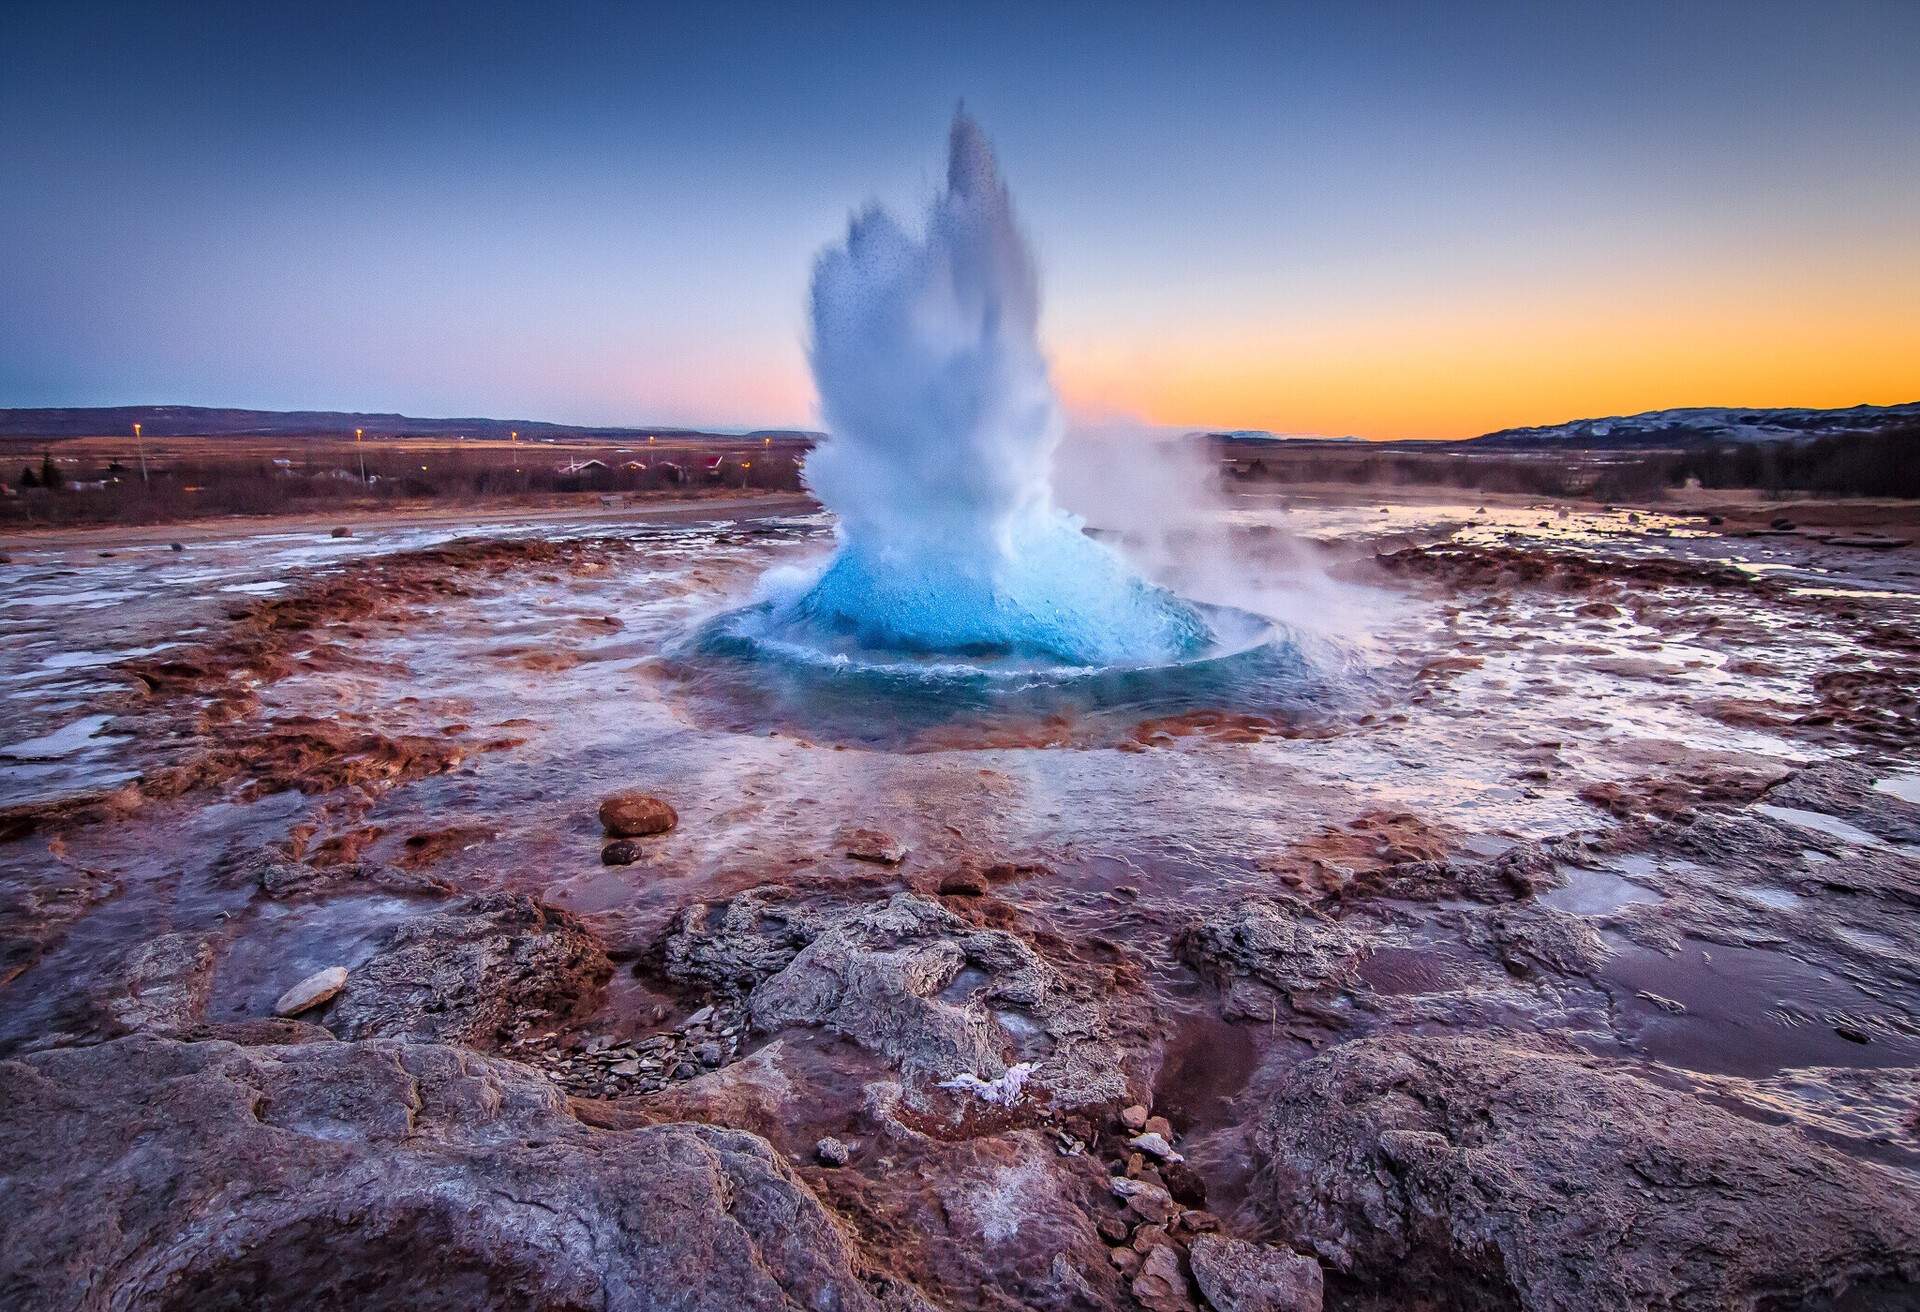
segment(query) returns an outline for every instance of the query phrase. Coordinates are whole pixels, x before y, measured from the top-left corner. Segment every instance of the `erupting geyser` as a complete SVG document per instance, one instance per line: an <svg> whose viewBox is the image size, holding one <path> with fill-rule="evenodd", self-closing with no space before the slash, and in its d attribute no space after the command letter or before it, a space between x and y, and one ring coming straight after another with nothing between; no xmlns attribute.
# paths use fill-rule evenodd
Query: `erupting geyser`
<svg viewBox="0 0 1920 1312"><path fill-rule="evenodd" d="M1158 665L1187 659L1216 645L1214 628L1199 609L1137 576L1115 552L1083 534L1080 522L1054 503L1050 468L1062 421L1037 338L1038 292L1035 268L989 146L975 123L962 113L953 122L945 190L933 201L923 235L914 235L876 206L853 219L845 242L820 256L812 284L812 365L830 435L808 459L809 488L838 516L838 549L822 571L771 580L753 618L754 638L786 647L1089 667Z"/></svg>

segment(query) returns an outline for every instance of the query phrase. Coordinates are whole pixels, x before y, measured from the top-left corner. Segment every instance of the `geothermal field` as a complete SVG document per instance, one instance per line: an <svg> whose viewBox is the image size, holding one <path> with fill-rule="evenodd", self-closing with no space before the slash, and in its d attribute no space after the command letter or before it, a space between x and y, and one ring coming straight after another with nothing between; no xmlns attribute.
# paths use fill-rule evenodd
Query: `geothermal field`
<svg viewBox="0 0 1920 1312"><path fill-rule="evenodd" d="M1157 1312L1915 1308L1920 1293L1920 557L1899 539L1786 506L1738 521L1678 505L1223 480L1210 447L1068 441L1038 337L1037 272L984 138L961 116L925 219L866 210L813 271L809 354L827 435L804 458L805 489L476 520L198 526L194 533L19 534L0 580L0 1304L8 1308L1145 1308Z"/></svg>

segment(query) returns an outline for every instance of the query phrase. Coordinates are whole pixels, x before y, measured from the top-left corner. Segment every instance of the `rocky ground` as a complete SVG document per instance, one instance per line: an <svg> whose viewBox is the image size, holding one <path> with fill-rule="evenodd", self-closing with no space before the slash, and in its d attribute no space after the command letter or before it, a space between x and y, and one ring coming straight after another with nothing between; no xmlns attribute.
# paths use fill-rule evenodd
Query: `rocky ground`
<svg viewBox="0 0 1920 1312"><path fill-rule="evenodd" d="M1237 568L1277 590L1298 583L1295 535L1317 537L1316 594L1366 617L1328 639L1353 660L1355 696L1317 712L1243 701L1175 712L1149 705L858 734L690 666L674 637L772 563L819 549L811 520L397 543L265 569L263 542L97 584L76 561L17 557L15 599L126 590L125 598L6 609L9 783L0 821L0 1305L9 1308L1141 1308L1162 1312L1432 1309L1895 1309L1920 1303L1920 575L1905 550L1721 534L1697 520L1623 512L1427 515L1365 505L1307 524L1239 526Z"/></svg>

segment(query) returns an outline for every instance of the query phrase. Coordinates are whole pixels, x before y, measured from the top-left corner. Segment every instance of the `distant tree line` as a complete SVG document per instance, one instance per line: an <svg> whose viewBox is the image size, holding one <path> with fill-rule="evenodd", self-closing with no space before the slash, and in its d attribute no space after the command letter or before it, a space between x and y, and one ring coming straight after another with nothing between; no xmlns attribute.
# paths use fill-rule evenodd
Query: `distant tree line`
<svg viewBox="0 0 1920 1312"><path fill-rule="evenodd" d="M799 489L799 456L790 450L761 449L708 466L715 452L694 448L647 454L646 460L570 458L564 447L398 453L391 448L368 450L362 480L359 453L350 446L281 465L259 458L178 458L155 465L148 479L115 463L89 467L57 463L51 454L24 466L11 484L15 495L0 499L0 522L160 522L209 516L317 512L325 509L425 501L448 503L536 503L578 495L642 494L672 490Z"/></svg>
<svg viewBox="0 0 1920 1312"><path fill-rule="evenodd" d="M1920 499L1920 423L1868 434L1825 437L1804 441L1720 446L1663 457L1666 484L1674 487L1694 478L1708 488L1757 488L1770 492L1797 492Z"/></svg>
<svg viewBox="0 0 1920 1312"><path fill-rule="evenodd" d="M1684 450L1640 452L1543 448L1498 450L1441 448L1430 451L1268 447L1253 453L1246 448L1231 453L1230 476L1241 480L1395 486L1437 486L1538 496L1587 496L1606 501L1647 500L1694 481L1710 489L1757 489L1770 494L1920 498L1920 423L1870 433L1764 443L1729 443Z"/></svg>

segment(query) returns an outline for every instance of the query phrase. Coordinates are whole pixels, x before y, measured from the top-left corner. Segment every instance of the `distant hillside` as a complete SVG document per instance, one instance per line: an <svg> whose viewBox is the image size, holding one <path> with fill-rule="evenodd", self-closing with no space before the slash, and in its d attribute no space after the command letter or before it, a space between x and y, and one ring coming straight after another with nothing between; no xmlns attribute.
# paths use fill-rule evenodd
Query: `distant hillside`
<svg viewBox="0 0 1920 1312"><path fill-rule="evenodd" d="M589 427L525 420L478 418L419 418L395 414L327 411L268 411L182 406L128 406L26 409L0 409L0 437L47 438L128 434L137 421L149 436L350 436L357 427L384 438L396 436L502 438L515 431L523 437L623 438L648 435L738 440L741 435L675 427ZM818 435L791 430L765 430L745 436L814 437Z"/></svg>
<svg viewBox="0 0 1920 1312"><path fill-rule="evenodd" d="M1633 415L1582 419L1555 425L1506 429L1465 441L1465 445L1514 448L1548 446L1575 448L1665 448L1738 443L1765 443L1873 433L1920 423L1920 401L1892 406L1858 406L1842 409L1808 409L1676 408Z"/></svg>

